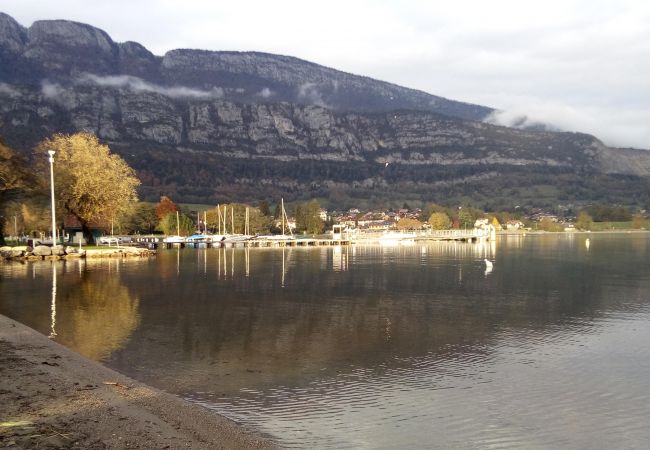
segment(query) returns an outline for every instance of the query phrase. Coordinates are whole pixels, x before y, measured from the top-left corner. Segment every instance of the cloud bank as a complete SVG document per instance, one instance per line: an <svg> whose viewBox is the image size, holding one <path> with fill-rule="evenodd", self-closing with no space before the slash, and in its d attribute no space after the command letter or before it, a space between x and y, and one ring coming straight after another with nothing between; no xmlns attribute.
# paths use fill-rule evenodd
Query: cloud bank
<svg viewBox="0 0 650 450"><path fill-rule="evenodd" d="M628 108L615 114L610 109L591 105L583 105L573 106L562 102L546 100L532 97L518 96L501 100L508 105L506 109L495 112L484 121L493 124L519 128L534 127L544 124L548 130L559 131L584 132L595 136L607 145L614 147L629 147L650 149L650 129L647 122L650 117L650 108Z"/></svg>
<svg viewBox="0 0 650 450"><path fill-rule="evenodd" d="M177 86L167 87L154 84L133 76L122 75L118 76L99 76L91 74L84 74L77 79L78 84L92 84L100 86L127 89L137 92L148 92L157 93L164 96L172 98L201 99L219 99L224 97L224 91L220 88L214 88L210 90L202 90L181 86Z"/></svg>

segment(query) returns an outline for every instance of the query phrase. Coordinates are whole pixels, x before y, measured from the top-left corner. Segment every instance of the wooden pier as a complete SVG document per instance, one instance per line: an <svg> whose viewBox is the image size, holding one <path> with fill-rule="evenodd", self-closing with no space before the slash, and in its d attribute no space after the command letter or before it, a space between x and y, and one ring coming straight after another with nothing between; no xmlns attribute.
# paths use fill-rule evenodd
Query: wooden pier
<svg viewBox="0 0 650 450"><path fill-rule="evenodd" d="M138 238L134 238L133 241L143 246L150 248L206 248L241 247L259 247L263 248L284 247L310 247L333 246L348 246L354 242L349 239L327 239L307 238L279 240L259 238L253 238L248 240L236 241L227 241L229 240L216 241L172 243L164 242L164 238L158 237L142 237Z"/></svg>
<svg viewBox="0 0 650 450"><path fill-rule="evenodd" d="M443 230L432 230L415 238L416 241L448 241L477 242L491 240L495 239L490 230L485 230L472 228L468 230L457 229Z"/></svg>
<svg viewBox="0 0 650 450"><path fill-rule="evenodd" d="M149 236L133 237L132 241L137 245L153 249L160 248L212 248L235 247L253 247L264 248L297 247L346 246L356 244L383 244L387 241L396 241L397 243L443 241L458 241L472 243L494 240L495 236L491 230L477 229L462 230L458 229L450 230L429 230L424 232L412 233L407 237L394 236L383 233L346 233L334 234L334 238L292 238L288 239L263 237L254 237L246 240L226 239L219 241L211 241L171 243L164 241L164 237L158 236Z"/></svg>

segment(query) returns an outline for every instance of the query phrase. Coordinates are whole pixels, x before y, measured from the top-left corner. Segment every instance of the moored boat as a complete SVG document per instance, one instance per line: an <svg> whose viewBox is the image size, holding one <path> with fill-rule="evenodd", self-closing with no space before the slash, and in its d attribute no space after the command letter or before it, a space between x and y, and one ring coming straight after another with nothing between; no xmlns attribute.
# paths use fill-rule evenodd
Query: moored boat
<svg viewBox="0 0 650 450"><path fill-rule="evenodd" d="M179 243L184 243L186 242L186 238L182 236L176 235L171 235L173 236L168 236L163 239L164 244L165 243L170 243L174 244Z"/></svg>

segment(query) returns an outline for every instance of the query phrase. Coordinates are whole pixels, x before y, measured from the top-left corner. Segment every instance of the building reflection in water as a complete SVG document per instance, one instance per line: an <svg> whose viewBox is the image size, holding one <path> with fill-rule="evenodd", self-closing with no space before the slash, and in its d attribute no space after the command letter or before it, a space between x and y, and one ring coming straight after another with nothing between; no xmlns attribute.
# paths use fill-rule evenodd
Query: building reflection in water
<svg viewBox="0 0 650 450"><path fill-rule="evenodd" d="M292 374L298 360L306 374L356 358L361 354L370 359L381 358L386 350L419 354L432 346L447 346L470 340L483 334L490 327L468 314L477 306L451 300L448 292L460 289L480 295L485 289L483 258L495 259L497 252L495 243L477 244L442 242L434 244L389 247L369 246L334 246L330 247L186 249L181 251L181 265L201 276L201 282L189 274L177 282L164 285L160 294L177 301L164 302L166 310L162 312L152 307L157 301L144 301L150 307L142 313L155 323L160 319L165 335L149 335L151 330L138 332L137 341L128 352L120 352L118 366L129 366L147 355L169 353L163 364L168 365L171 358L179 364L154 371L176 385L199 382L196 378L231 375L236 387L257 376L247 368L255 367L277 381ZM160 252L160 265L171 254ZM202 277L214 264L213 277ZM457 315L448 313L460 307ZM227 366L217 362L228 361Z"/></svg>
<svg viewBox="0 0 650 450"><path fill-rule="evenodd" d="M348 267L348 262L349 246L335 246L332 250L332 269L336 272L347 271Z"/></svg>

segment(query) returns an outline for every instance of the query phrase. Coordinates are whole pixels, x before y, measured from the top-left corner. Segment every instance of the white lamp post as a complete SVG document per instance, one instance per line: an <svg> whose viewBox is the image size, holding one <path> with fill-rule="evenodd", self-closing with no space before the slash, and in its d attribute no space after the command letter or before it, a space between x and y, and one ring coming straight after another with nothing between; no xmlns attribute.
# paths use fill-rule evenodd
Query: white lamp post
<svg viewBox="0 0 650 450"><path fill-rule="evenodd" d="M51 183L51 200L52 222L52 245L56 245L56 232L55 211L55 205L54 184L53 167L54 157L55 151L51 150L48 150L50 167Z"/></svg>

